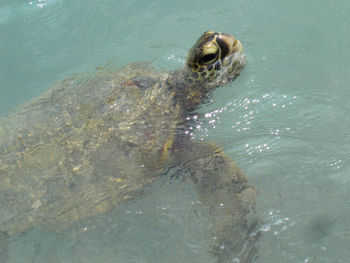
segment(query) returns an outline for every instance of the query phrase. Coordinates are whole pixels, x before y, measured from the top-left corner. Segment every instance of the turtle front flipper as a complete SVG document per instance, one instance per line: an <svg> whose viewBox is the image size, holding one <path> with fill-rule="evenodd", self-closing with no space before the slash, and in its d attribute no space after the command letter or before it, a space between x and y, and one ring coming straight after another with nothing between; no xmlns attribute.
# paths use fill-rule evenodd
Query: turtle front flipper
<svg viewBox="0 0 350 263"><path fill-rule="evenodd" d="M253 187L249 186L245 177L231 158L227 157L219 147L197 143L187 142L182 145L181 151L175 151L178 159L184 165L191 175L192 180L196 185L201 203L209 208L210 212L210 231L213 236L214 244L211 251L219 263L233 262L248 263L254 262L257 256L257 243L259 235L256 231L257 219L255 215L255 199L257 192Z"/></svg>
<svg viewBox="0 0 350 263"><path fill-rule="evenodd" d="M0 230L0 262L3 263L8 263L9 261L9 235L5 232L1 232Z"/></svg>

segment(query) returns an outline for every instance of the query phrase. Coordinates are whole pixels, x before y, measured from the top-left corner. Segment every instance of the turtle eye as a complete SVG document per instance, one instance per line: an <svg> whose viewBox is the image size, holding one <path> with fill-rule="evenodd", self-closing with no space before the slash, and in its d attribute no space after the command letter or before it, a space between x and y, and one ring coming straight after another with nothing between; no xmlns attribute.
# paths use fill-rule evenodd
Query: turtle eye
<svg viewBox="0 0 350 263"><path fill-rule="evenodd" d="M207 63L213 61L217 56L217 54L211 53L206 55L205 55L200 59L200 63Z"/></svg>

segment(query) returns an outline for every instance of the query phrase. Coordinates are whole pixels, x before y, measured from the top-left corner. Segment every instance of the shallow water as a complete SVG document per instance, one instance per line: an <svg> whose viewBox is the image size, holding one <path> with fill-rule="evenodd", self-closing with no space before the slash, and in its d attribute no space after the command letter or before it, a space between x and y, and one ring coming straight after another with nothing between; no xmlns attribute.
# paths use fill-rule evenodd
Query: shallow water
<svg viewBox="0 0 350 263"><path fill-rule="evenodd" d="M348 262L350 237L348 222L349 215L350 155L349 145L350 107L348 102L350 79L348 75L350 56L348 45L350 41L350 2L343 0L279 1L275 0L261 1L175 1L122 1L8 0L0 3L0 115L5 114L17 105L37 96L49 88L54 82L72 74L91 70L110 61L120 65L136 61L152 61L160 69L173 69L182 66L188 49L202 32L210 29L234 34L244 44L249 64L235 82L215 91L211 102L201 108L203 115L194 129L194 137L219 144L240 166L251 183L260 191L257 206L262 234L258 263L287 262ZM11 263L74 262L213 262L208 253L208 216L195 202L197 196L191 186L180 180L170 182L165 181L153 187L145 196L109 213L77 223L62 233L54 234L39 228L11 238Z"/></svg>

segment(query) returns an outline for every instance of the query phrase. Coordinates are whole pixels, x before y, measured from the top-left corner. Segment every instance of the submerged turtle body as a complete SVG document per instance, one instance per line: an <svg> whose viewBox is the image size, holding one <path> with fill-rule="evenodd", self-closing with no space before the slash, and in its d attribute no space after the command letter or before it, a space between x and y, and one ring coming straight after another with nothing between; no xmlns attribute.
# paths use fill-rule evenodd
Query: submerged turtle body
<svg viewBox="0 0 350 263"><path fill-rule="evenodd" d="M144 188L165 174L170 167L181 167L190 174L198 188L201 200L212 212L212 228L215 238L213 252L217 257L218 262L231 262L234 257L244 262L250 262L254 258L255 240L250 234L248 215L254 210L255 190L248 186L246 180L234 163L218 147L191 142L182 131L188 124L186 117L202 103L213 88L236 77L246 62L241 43L229 35L215 32L205 32L190 51L184 69L169 73L159 73L146 63L135 63L118 70L101 70L94 74L77 76L61 82L52 90L0 121L0 232L0 247L8 234L19 233L33 226L45 226L52 231L59 231L68 227L76 220L109 210L141 194ZM0 256L6 257L6 249L0 248Z"/></svg>
<svg viewBox="0 0 350 263"><path fill-rule="evenodd" d="M167 162L168 149L172 142L176 127L182 113L180 109L171 102L172 98L171 91L165 86L166 74L155 73L147 64L133 64L117 72L99 73L89 78L84 77L67 80L43 97L22 108L10 117L1 121L1 147L0 170L1 182L0 187L1 213L0 220L1 230L11 233L20 232L39 223L57 231L70 225L74 220L103 211L107 211L121 203L134 197L137 191L157 179Z"/></svg>

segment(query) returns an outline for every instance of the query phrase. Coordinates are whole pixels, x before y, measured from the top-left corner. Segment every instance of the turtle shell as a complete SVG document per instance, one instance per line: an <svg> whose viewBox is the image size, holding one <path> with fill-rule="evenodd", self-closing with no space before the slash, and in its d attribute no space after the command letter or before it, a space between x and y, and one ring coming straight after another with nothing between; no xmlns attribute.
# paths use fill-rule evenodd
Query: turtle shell
<svg viewBox="0 0 350 263"><path fill-rule="evenodd" d="M20 108L9 116L0 120L0 221L0 231L11 233L21 232L32 226L38 225L45 226L50 230L59 231L69 226L76 220L100 212L104 212L138 195L144 186L156 180L172 161L169 157L168 150L172 143L176 129L182 115L181 109L173 103L173 96L166 83L167 74L157 72L146 63L129 65L119 70L100 70L93 74L78 75L58 83L56 87L39 98Z"/></svg>

